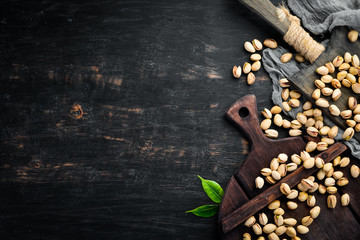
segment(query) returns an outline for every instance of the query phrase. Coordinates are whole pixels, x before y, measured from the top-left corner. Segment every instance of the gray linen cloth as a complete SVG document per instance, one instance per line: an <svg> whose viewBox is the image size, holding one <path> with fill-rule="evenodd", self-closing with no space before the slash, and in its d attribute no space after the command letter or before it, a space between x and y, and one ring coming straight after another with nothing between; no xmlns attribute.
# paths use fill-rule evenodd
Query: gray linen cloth
<svg viewBox="0 0 360 240"><path fill-rule="evenodd" d="M337 26L348 26L353 29L360 31L360 0L288 0L288 6L302 21L302 25L314 34L320 34L331 30ZM288 78L301 69L307 66L310 63L297 63L294 59L285 64L281 63L280 58L282 54L289 51L279 46L277 49L265 49L263 52L263 64L265 69L268 73L273 83L273 88L272 99L274 104L282 106L281 91L282 89L279 85L279 79L284 78ZM344 142L351 150L352 155L357 158L360 158L360 144L354 139ZM284 111L288 115L293 118L295 118L297 113L303 110L301 106L288 112ZM329 119L325 118L324 121L325 125L330 126L335 125ZM342 139L343 130L339 129L339 133L336 139L341 141ZM322 44L326 46L328 40L325 40ZM307 101L303 97L302 102Z"/></svg>

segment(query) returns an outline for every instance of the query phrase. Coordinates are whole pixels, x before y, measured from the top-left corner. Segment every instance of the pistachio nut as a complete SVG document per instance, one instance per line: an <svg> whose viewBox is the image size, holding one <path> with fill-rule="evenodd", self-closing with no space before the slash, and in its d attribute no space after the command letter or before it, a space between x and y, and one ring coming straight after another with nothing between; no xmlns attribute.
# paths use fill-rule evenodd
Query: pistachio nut
<svg viewBox="0 0 360 240"><path fill-rule="evenodd" d="M315 100L318 100L320 98L321 94L321 90L319 89L315 89L312 94L312 98Z"/></svg>
<svg viewBox="0 0 360 240"><path fill-rule="evenodd" d="M325 87L321 89L321 93L325 96L331 96L333 92L333 90L331 88Z"/></svg>
<svg viewBox="0 0 360 240"><path fill-rule="evenodd" d="M347 88L350 88L352 85L353 84L349 81L351 80L345 79L342 80L342 85Z"/></svg>
<svg viewBox="0 0 360 240"><path fill-rule="evenodd" d="M301 95L300 91L296 90L291 90L290 93L289 92L291 98L297 99L301 97Z"/></svg>
<svg viewBox="0 0 360 240"><path fill-rule="evenodd" d="M342 176L343 178L343 172L341 171L335 171L332 176L335 180L339 180Z"/></svg>
<svg viewBox="0 0 360 240"><path fill-rule="evenodd" d="M300 156L298 154L295 154L291 155L291 158L292 162L293 162L298 165L300 165L302 161Z"/></svg>
<svg viewBox="0 0 360 240"><path fill-rule="evenodd" d="M302 131L298 129L293 129L289 130L289 135L292 136L300 136L302 133Z"/></svg>
<svg viewBox="0 0 360 240"><path fill-rule="evenodd" d="M305 169L309 169L313 167L314 167L315 163L315 159L311 157L311 158L308 159L303 162L303 166Z"/></svg>
<svg viewBox="0 0 360 240"><path fill-rule="evenodd" d="M297 187L301 192L305 192L308 191L308 188L305 186L300 182L297 186Z"/></svg>
<svg viewBox="0 0 360 240"><path fill-rule="evenodd" d="M269 48L273 48L271 49L277 48L278 44L277 43L274 39L265 39L263 43L264 45L265 46Z"/></svg>
<svg viewBox="0 0 360 240"><path fill-rule="evenodd" d="M350 158L347 157L343 157L340 161L340 167L347 167L345 166L349 165L350 161Z"/></svg>
<svg viewBox="0 0 360 240"><path fill-rule="evenodd" d="M279 165L279 163L278 158L273 158L270 163L270 168L272 171L276 171L278 169Z"/></svg>
<svg viewBox="0 0 360 240"><path fill-rule="evenodd" d="M318 129L317 129L314 127L308 127L306 130L308 135L309 135L313 137L317 137L318 133Z"/></svg>
<svg viewBox="0 0 360 240"><path fill-rule="evenodd" d="M335 57L332 63L333 63L334 67L338 67L342 64L344 60L343 57L339 56Z"/></svg>
<svg viewBox="0 0 360 240"><path fill-rule="evenodd" d="M284 225L291 226L297 225L295 224L297 223L296 219L292 218L285 218L284 221Z"/></svg>
<svg viewBox="0 0 360 240"><path fill-rule="evenodd" d="M353 67L358 68L360 64L360 62L359 58L355 53L352 57L351 63Z"/></svg>
<svg viewBox="0 0 360 240"><path fill-rule="evenodd" d="M277 227L275 224L269 223L270 224L266 224L263 228L263 232L267 234L271 233L275 231Z"/></svg>
<svg viewBox="0 0 360 240"><path fill-rule="evenodd" d="M347 63L345 62L341 64L338 68L339 71L345 71L349 69L350 67L351 66Z"/></svg>
<svg viewBox="0 0 360 240"><path fill-rule="evenodd" d="M241 72L241 67L239 66L234 66L232 72L234 77L236 78L240 78L242 71Z"/></svg>
<svg viewBox="0 0 360 240"><path fill-rule="evenodd" d="M260 54L256 53L252 54L251 53L250 59L253 61L260 61L262 57L261 56Z"/></svg>
<svg viewBox="0 0 360 240"><path fill-rule="evenodd" d="M351 174L351 175L353 178L357 178L359 176L360 170L358 166L354 165L352 165L350 170Z"/></svg>
<svg viewBox="0 0 360 240"><path fill-rule="evenodd" d="M332 162L333 162L333 165L334 167L339 165L341 160L341 156L337 156L337 158L336 156Z"/></svg>
<svg viewBox="0 0 360 240"><path fill-rule="evenodd" d="M261 42L259 40L255 39L252 41L252 44L255 50L259 51L262 50L263 46Z"/></svg>
<svg viewBox="0 0 360 240"><path fill-rule="evenodd" d="M355 132L354 128L353 128L350 127L346 129L343 134L343 139L347 141L350 140L353 136Z"/></svg>
<svg viewBox="0 0 360 240"><path fill-rule="evenodd" d="M279 83L280 87L285 88L286 88L290 87L290 82L285 78L283 78L279 80Z"/></svg>
<svg viewBox="0 0 360 240"><path fill-rule="evenodd" d="M290 59L291 61L292 55L291 53L287 53L283 54L280 58L280 61L283 63L285 63L289 61Z"/></svg>
<svg viewBox="0 0 360 240"><path fill-rule="evenodd" d="M266 214L264 213L260 213L259 216L259 223L262 225L266 225L268 222L268 218Z"/></svg>
<svg viewBox="0 0 360 240"><path fill-rule="evenodd" d="M288 112L289 111L291 111L291 108L289 104L287 103L289 102L283 102L282 105L284 110Z"/></svg>
<svg viewBox="0 0 360 240"><path fill-rule="evenodd" d="M310 208L311 207L315 206L316 202L315 196L311 195L309 195L307 200L307 204Z"/></svg>
<svg viewBox="0 0 360 240"><path fill-rule="evenodd" d="M327 67L329 71L329 73L334 73L335 72L335 68L333 64L331 63L333 62L329 62L325 64L325 67Z"/></svg>
<svg viewBox="0 0 360 240"><path fill-rule="evenodd" d="M317 73L321 75L327 75L329 73L329 69L327 67L323 66L320 66L322 67L318 67L316 70L316 74Z"/></svg>
<svg viewBox="0 0 360 240"><path fill-rule="evenodd" d="M329 102L324 98L320 98L315 101L316 105L320 107L325 108L329 107Z"/></svg>
<svg viewBox="0 0 360 240"><path fill-rule="evenodd" d="M287 207L291 210L293 210L297 208L298 206L299 205L295 202L293 201L288 201L287 203Z"/></svg>
<svg viewBox="0 0 360 240"><path fill-rule="evenodd" d="M255 82L256 77L255 76L252 72L249 72L247 76L247 84L250 85L254 84Z"/></svg>
<svg viewBox="0 0 360 240"><path fill-rule="evenodd" d="M317 143L313 141L309 141L306 145L305 150L310 153L311 152L315 151L317 147Z"/></svg>
<svg viewBox="0 0 360 240"><path fill-rule="evenodd" d="M316 218L319 216L320 212L320 207L318 206L313 207L310 211L310 214L311 218L315 219Z"/></svg>
<svg viewBox="0 0 360 240"><path fill-rule="evenodd" d="M327 150L328 146L329 145L325 142L318 142L317 146L317 150L319 151L323 151Z"/></svg>
<svg viewBox="0 0 360 240"><path fill-rule="evenodd" d="M295 60L300 63L304 63L306 61L305 57L300 54L296 54L295 56Z"/></svg>
<svg viewBox="0 0 360 240"><path fill-rule="evenodd" d="M287 165L286 164L287 172L291 172L296 170L298 166L296 163L289 163Z"/></svg>
<svg viewBox="0 0 360 240"><path fill-rule="evenodd" d="M297 235L295 228L291 227L287 227L286 233L288 236L294 238L292 237L296 237L296 233Z"/></svg>
<svg viewBox="0 0 360 240"><path fill-rule="evenodd" d="M312 221L313 223L313 218L310 216L307 216L303 217L301 221L302 225L307 226L311 225Z"/></svg>
<svg viewBox="0 0 360 240"><path fill-rule="evenodd" d="M290 193L290 194L287 195L288 200L289 199L293 199L297 198L298 194L298 191L294 189L292 189Z"/></svg>
<svg viewBox="0 0 360 240"><path fill-rule="evenodd" d="M323 168L324 164L325 164L323 159L319 157L316 157L315 160L315 164L317 168Z"/></svg>
<svg viewBox="0 0 360 240"><path fill-rule="evenodd" d="M329 131L328 133L328 137L331 138L335 138L337 136L338 132L338 127L337 126L333 126Z"/></svg>
<svg viewBox="0 0 360 240"><path fill-rule="evenodd" d="M281 177L285 177L287 173L287 168L286 164L280 164L277 170L277 171L280 175Z"/></svg>
<svg viewBox="0 0 360 240"><path fill-rule="evenodd" d="M360 122L360 114L356 114L354 117L354 119L356 122Z"/></svg>
<svg viewBox="0 0 360 240"><path fill-rule="evenodd" d="M283 119L282 127L287 129L291 127L291 125L290 121L289 121L285 119Z"/></svg>
<svg viewBox="0 0 360 240"><path fill-rule="evenodd" d="M319 120L318 119L315 123L314 127L319 130L320 129L324 126L324 125L323 121Z"/></svg>
<svg viewBox="0 0 360 240"><path fill-rule="evenodd" d="M321 76L320 80L321 78L321 82L322 81L325 83L331 83L331 82L333 79L334 78L330 75L323 75L325 76Z"/></svg>
<svg viewBox="0 0 360 240"><path fill-rule="evenodd" d="M313 115L314 109L307 109L309 110L304 110L303 114L307 117L313 117Z"/></svg>
<svg viewBox="0 0 360 240"><path fill-rule="evenodd" d="M273 215L284 215L285 211L281 208L280 207L276 209L275 209L273 213L275 214Z"/></svg>
<svg viewBox="0 0 360 240"><path fill-rule="evenodd" d="M330 186L326 188L326 192L329 194L336 194L337 192L337 188L333 186Z"/></svg>
<svg viewBox="0 0 360 240"><path fill-rule="evenodd" d="M352 58L352 56L349 52L345 52L344 57L345 64L346 63L350 63Z"/></svg>
<svg viewBox="0 0 360 240"><path fill-rule="evenodd" d="M307 179L313 182L315 182L315 177L314 176L310 176L305 179Z"/></svg>
<svg viewBox="0 0 360 240"><path fill-rule="evenodd" d="M333 63L334 67L338 67L344 62L344 58L340 56L336 56L338 57L335 57L332 63Z"/></svg>
<svg viewBox="0 0 360 240"><path fill-rule="evenodd" d="M266 240L265 237L261 236L256 239L258 240Z"/></svg>
<svg viewBox="0 0 360 240"><path fill-rule="evenodd" d="M276 105L274 106L270 109L271 114L272 113L273 114L277 114L281 113L282 110L280 106Z"/></svg>
<svg viewBox="0 0 360 240"><path fill-rule="evenodd" d="M341 96L341 92L340 88L338 88L334 90L332 94L332 97L333 101L337 101L340 97Z"/></svg>
<svg viewBox="0 0 360 240"><path fill-rule="evenodd" d="M296 108L300 106L300 101L297 99L291 98L289 101L289 105L292 107Z"/></svg>
<svg viewBox="0 0 360 240"><path fill-rule="evenodd" d="M244 233L243 236L243 240L251 240L251 235L248 233Z"/></svg>
<svg viewBox="0 0 360 240"><path fill-rule="evenodd" d="M245 50L251 53L255 53L256 50L255 49L251 42L246 41L244 44L244 46Z"/></svg>
<svg viewBox="0 0 360 240"><path fill-rule="evenodd" d="M307 119L306 115L302 113L298 113L296 117L296 118L301 124L305 125L307 121Z"/></svg>
<svg viewBox="0 0 360 240"><path fill-rule="evenodd" d="M254 72L258 71L261 67L261 62L259 61L255 61L251 66L251 70Z"/></svg>
<svg viewBox="0 0 360 240"><path fill-rule="evenodd" d="M310 101L306 101L303 105L304 106L302 106L304 111L309 110L312 108L312 103Z"/></svg>
<svg viewBox="0 0 360 240"><path fill-rule="evenodd" d="M330 127L326 126L322 127L319 131L319 134L322 135L327 135L330 129Z"/></svg>
<svg viewBox="0 0 360 240"><path fill-rule="evenodd" d="M334 165L331 163L326 163L325 165L324 163L323 170L326 172L324 173L328 173L332 167Z"/></svg>
<svg viewBox="0 0 360 240"><path fill-rule="evenodd" d="M286 232L287 228L286 226L280 226L275 230L275 234L278 236L281 236L282 235Z"/></svg>
<svg viewBox="0 0 360 240"><path fill-rule="evenodd" d="M319 184L316 182L314 182L314 187L313 187L308 190L310 192L308 193L313 193L317 191L319 187Z"/></svg>
<svg viewBox="0 0 360 240"><path fill-rule="evenodd" d="M346 78L347 72L348 71L341 71L337 73L337 79L340 81Z"/></svg>
<svg viewBox="0 0 360 240"><path fill-rule="evenodd" d="M321 142L323 142L327 144L327 145L331 145L335 143L335 140L331 138L326 137L322 137L324 138L321 138Z"/></svg>
<svg viewBox="0 0 360 240"><path fill-rule="evenodd" d="M275 200L269 204L268 207L270 210L274 210L280 207L280 201L279 200Z"/></svg>
<svg viewBox="0 0 360 240"><path fill-rule="evenodd" d="M301 151L300 154L301 159L304 161L305 161L310 158L311 158L310 154L309 153L305 151Z"/></svg>
<svg viewBox="0 0 360 240"><path fill-rule="evenodd" d="M243 66L243 72L244 74L248 74L251 70L251 64L247 62L245 62Z"/></svg>
<svg viewBox="0 0 360 240"><path fill-rule="evenodd" d="M263 176L270 176L272 171L270 168L262 168L260 172Z"/></svg>
<svg viewBox="0 0 360 240"><path fill-rule="evenodd" d="M284 101L288 100L289 96L289 89L288 88L284 88L283 90L282 88L281 96Z"/></svg>
<svg viewBox="0 0 360 240"><path fill-rule="evenodd" d="M316 175L318 179L319 180L320 180L324 179L326 174L324 170L322 169L320 169L317 173L317 175Z"/></svg>
<svg viewBox="0 0 360 240"><path fill-rule="evenodd" d="M274 124L280 127L282 126L283 120L282 116L279 114L275 114L274 119Z"/></svg>
<svg viewBox="0 0 360 240"><path fill-rule="evenodd" d="M356 83L356 77L353 75L349 73L347 73L346 78L348 80L353 84Z"/></svg>
<svg viewBox="0 0 360 240"><path fill-rule="evenodd" d="M340 114L343 119L347 119L351 118L352 114L352 111L350 110L345 110L340 113Z"/></svg>
<svg viewBox="0 0 360 240"><path fill-rule="evenodd" d="M335 195L329 195L327 198L327 204L328 208L332 209L336 207L337 200Z"/></svg>
<svg viewBox="0 0 360 240"><path fill-rule="evenodd" d="M336 182L338 186L344 186L348 184L349 182L349 181L346 177L342 177L338 180L336 181L338 182Z"/></svg>
<svg viewBox="0 0 360 240"><path fill-rule="evenodd" d="M306 124L305 122L305 126L306 128L314 126L315 124L316 123L314 118L308 118Z"/></svg>
<svg viewBox="0 0 360 240"><path fill-rule="evenodd" d="M245 222L244 225L247 227L252 227L256 222L256 220L254 216L249 217Z"/></svg>
<svg viewBox="0 0 360 240"><path fill-rule="evenodd" d="M283 224L283 216L281 215L274 215L274 223L278 226L284 225Z"/></svg>
<svg viewBox="0 0 360 240"><path fill-rule="evenodd" d="M298 129L302 127L302 124L297 120L292 120L291 123L291 127L294 129Z"/></svg>
<svg viewBox="0 0 360 240"><path fill-rule="evenodd" d="M350 202L350 198L349 194L346 193L342 195L341 198L341 205L344 206L348 206Z"/></svg>
<svg viewBox="0 0 360 240"><path fill-rule="evenodd" d="M256 188L261 189L264 185L264 179L262 177L258 176L255 180L255 184Z"/></svg>
<svg viewBox="0 0 360 240"><path fill-rule="evenodd" d="M355 120L348 119L347 118L346 123L349 127L354 128L356 125L357 124Z"/></svg>
<svg viewBox="0 0 360 240"><path fill-rule="evenodd" d="M309 228L303 225L298 225L297 228L297 232L301 234L305 234L309 232Z"/></svg>
<svg viewBox="0 0 360 240"><path fill-rule="evenodd" d="M337 79L333 79L331 82L332 87L336 89L341 88L341 82Z"/></svg>
<svg viewBox="0 0 360 240"><path fill-rule="evenodd" d="M266 130L270 128L272 122L270 121L272 120L267 118L265 119L261 122L260 126L262 130Z"/></svg>
<svg viewBox="0 0 360 240"><path fill-rule="evenodd" d="M268 237L269 240L280 240L278 236L273 232L269 234Z"/></svg>
<svg viewBox="0 0 360 240"><path fill-rule="evenodd" d="M275 178L274 180L272 176L266 176L265 179L269 184L275 184L276 182Z"/></svg>
<svg viewBox="0 0 360 240"><path fill-rule="evenodd" d="M307 200L308 196L309 195L305 192L300 192L298 196L299 201L303 202Z"/></svg>
<svg viewBox="0 0 360 240"><path fill-rule="evenodd" d="M332 176L334 172L334 167L331 167L330 171L326 173L325 174L326 177L328 178L332 177Z"/></svg>
<svg viewBox="0 0 360 240"><path fill-rule="evenodd" d="M329 106L329 111L331 115L335 116L339 116L340 114L340 109L334 104L333 104Z"/></svg>
<svg viewBox="0 0 360 240"><path fill-rule="evenodd" d="M291 192L291 190L288 184L286 183L282 183L280 186L280 191L285 195L289 195Z"/></svg>
<svg viewBox="0 0 360 240"><path fill-rule="evenodd" d="M356 84L352 84L352 86L351 86L354 93L359 94L360 92L360 84L358 83L354 83Z"/></svg>
<svg viewBox="0 0 360 240"><path fill-rule="evenodd" d="M359 74L359 71L358 67L355 67L353 66L349 68L348 72L351 74L355 75L355 76Z"/></svg>
<svg viewBox="0 0 360 240"><path fill-rule="evenodd" d="M359 36L359 32L355 30L351 30L347 33L349 34L347 35L350 42L356 42Z"/></svg>
<svg viewBox="0 0 360 240"><path fill-rule="evenodd" d="M262 233L262 227L257 223L255 223L252 227L253 230L256 235L261 235Z"/></svg>
<svg viewBox="0 0 360 240"><path fill-rule="evenodd" d="M279 172L277 171L272 171L271 177L272 176L274 180L278 180L277 181L281 179L281 176Z"/></svg>
<svg viewBox="0 0 360 240"><path fill-rule="evenodd" d="M327 177L329 178L326 178L324 182L325 186L334 186L335 184L335 179L331 177Z"/></svg>
<svg viewBox="0 0 360 240"><path fill-rule="evenodd" d="M318 190L320 194L325 194L327 191L327 189L324 185L320 184L319 183L319 187Z"/></svg>
<svg viewBox="0 0 360 240"><path fill-rule="evenodd" d="M356 132L359 132L360 130L360 123L358 123L354 126L356 127L354 128Z"/></svg>
<svg viewBox="0 0 360 240"><path fill-rule="evenodd" d="M305 186L306 189L310 189L310 188L314 187L314 182L309 179L302 179L301 182L302 185Z"/></svg>
<svg viewBox="0 0 360 240"><path fill-rule="evenodd" d="M276 130L272 129L268 129L266 130L265 131L265 135L270 138L277 138L278 136L278 132Z"/></svg>

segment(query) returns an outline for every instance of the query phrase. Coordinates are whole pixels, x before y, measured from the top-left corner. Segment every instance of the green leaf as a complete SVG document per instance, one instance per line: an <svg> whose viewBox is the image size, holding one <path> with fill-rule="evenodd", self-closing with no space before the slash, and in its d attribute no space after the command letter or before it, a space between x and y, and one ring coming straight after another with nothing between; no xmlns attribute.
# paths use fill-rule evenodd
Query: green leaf
<svg viewBox="0 0 360 240"><path fill-rule="evenodd" d="M192 213L197 216L204 217L210 217L215 215L218 211L218 209L219 205L204 205L202 206L201 206L192 210L186 211L186 213Z"/></svg>
<svg viewBox="0 0 360 240"><path fill-rule="evenodd" d="M212 201L216 203L220 203L222 199L224 192L220 185L216 182L211 180L208 180L204 179L198 175L202 182L202 186L204 190L208 196Z"/></svg>

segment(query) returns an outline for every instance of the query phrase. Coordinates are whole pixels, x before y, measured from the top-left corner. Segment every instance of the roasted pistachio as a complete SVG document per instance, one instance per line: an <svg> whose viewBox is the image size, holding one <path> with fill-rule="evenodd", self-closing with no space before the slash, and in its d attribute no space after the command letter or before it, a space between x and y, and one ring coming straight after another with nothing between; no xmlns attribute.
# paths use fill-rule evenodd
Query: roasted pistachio
<svg viewBox="0 0 360 240"><path fill-rule="evenodd" d="M342 195L341 198L341 204L342 206L346 206L349 205L350 201L350 198L349 194L346 193Z"/></svg>
<svg viewBox="0 0 360 240"><path fill-rule="evenodd" d="M327 202L328 208L331 208L332 209L336 207L337 200L335 195L329 195L327 198Z"/></svg>
<svg viewBox="0 0 360 240"><path fill-rule="evenodd" d="M255 53L256 50L255 49L251 42L246 41L244 44L244 46L245 50L251 53Z"/></svg>
<svg viewBox="0 0 360 240"><path fill-rule="evenodd" d="M258 176L255 180L255 184L256 188L261 189L264 185L264 179L262 177Z"/></svg>

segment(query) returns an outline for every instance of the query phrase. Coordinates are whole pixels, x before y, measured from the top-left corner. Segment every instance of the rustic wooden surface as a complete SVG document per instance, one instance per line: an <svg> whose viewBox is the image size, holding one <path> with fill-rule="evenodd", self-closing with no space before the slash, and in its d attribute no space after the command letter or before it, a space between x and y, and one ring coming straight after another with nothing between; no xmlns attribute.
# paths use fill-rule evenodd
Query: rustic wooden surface
<svg viewBox="0 0 360 240"><path fill-rule="evenodd" d="M242 48L243 41L272 37L282 43L279 35L269 26L234 0L166 1L74 1L59 3L44 1L5 0L0 2L0 54L1 140L0 179L1 219L0 232L3 239L218 239L216 218L202 219L183 212L210 202L202 190L197 174L205 178L217 180L224 188L233 174L246 157L249 147L247 138L224 118L224 111L239 97L252 92L258 99L258 108L271 107L271 83L262 68L257 74L257 82L251 87L247 86L244 77L236 81L231 74L232 66L247 61L249 56ZM283 131L280 136L288 135Z"/></svg>

